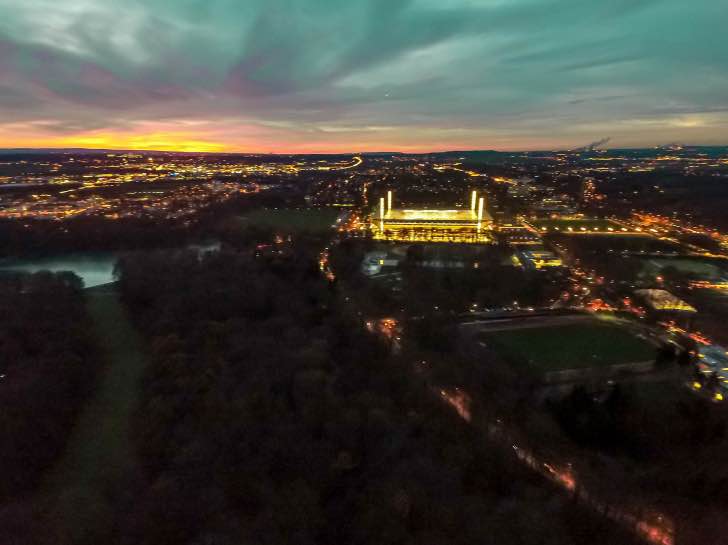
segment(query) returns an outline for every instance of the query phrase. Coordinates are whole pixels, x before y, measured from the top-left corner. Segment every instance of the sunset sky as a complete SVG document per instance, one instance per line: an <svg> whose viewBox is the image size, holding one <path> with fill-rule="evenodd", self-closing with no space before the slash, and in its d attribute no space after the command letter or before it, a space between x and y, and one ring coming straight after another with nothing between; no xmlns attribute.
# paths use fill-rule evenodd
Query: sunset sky
<svg viewBox="0 0 728 545"><path fill-rule="evenodd" d="M0 147L78 147L260 152L348 152L382 150L422 151L452 149L550 149L575 147L610 135L612 147L633 147L680 142L695 144L728 144L728 9L722 0L321 0L0 0Z"/></svg>

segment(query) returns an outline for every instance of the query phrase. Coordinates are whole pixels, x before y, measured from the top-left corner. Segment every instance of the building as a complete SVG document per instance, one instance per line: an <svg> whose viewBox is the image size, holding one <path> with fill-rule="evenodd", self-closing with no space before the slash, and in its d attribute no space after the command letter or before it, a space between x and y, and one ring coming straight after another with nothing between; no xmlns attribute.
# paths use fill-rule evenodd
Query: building
<svg viewBox="0 0 728 545"><path fill-rule="evenodd" d="M679 312L688 312L693 313L697 312L694 307L671 293L663 289L637 289L634 293L642 298L649 307L656 311Z"/></svg>
<svg viewBox="0 0 728 545"><path fill-rule="evenodd" d="M542 245L542 237L533 229L519 222L504 222L498 224L496 229L497 233L497 238L501 241L513 246L528 245Z"/></svg>
<svg viewBox="0 0 728 545"><path fill-rule="evenodd" d="M596 185L593 179L589 178L582 179L581 189L581 193L580 198L582 204L586 204L597 199Z"/></svg>
<svg viewBox="0 0 728 545"><path fill-rule="evenodd" d="M386 199L381 196L378 207L370 215L370 228L373 238L377 240L423 242L478 243L487 243L492 241L491 233L494 221L486 209L485 197L479 197L476 191L472 191L469 208L438 209L401 209L393 207L393 193L388 191Z"/></svg>
<svg viewBox="0 0 728 545"><path fill-rule="evenodd" d="M507 190L508 195L512 198L523 200L530 200L538 189L533 184L533 178L522 177L515 180L510 180L505 183L509 183Z"/></svg>
<svg viewBox="0 0 728 545"><path fill-rule="evenodd" d="M392 256L387 251L374 251L366 254L362 264L362 272L368 276L373 276L381 273L383 267L397 267L401 260Z"/></svg>
<svg viewBox="0 0 728 545"><path fill-rule="evenodd" d="M562 260L555 254L551 251L541 246L536 247L530 246L520 248L517 254L519 260L524 267L538 270L551 267L559 267L563 266Z"/></svg>

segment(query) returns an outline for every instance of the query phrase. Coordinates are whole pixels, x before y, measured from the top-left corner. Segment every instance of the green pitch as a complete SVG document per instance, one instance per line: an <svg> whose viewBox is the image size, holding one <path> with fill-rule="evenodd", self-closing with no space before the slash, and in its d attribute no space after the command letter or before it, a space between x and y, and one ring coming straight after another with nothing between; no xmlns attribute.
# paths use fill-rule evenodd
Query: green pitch
<svg viewBox="0 0 728 545"><path fill-rule="evenodd" d="M481 338L489 348L493 349L509 361L530 367L540 372L613 365L653 360L656 355L656 348L648 342L635 336L626 330L616 326L594 323L547 327L517 329L482 333Z"/></svg>
<svg viewBox="0 0 728 545"><path fill-rule="evenodd" d="M257 209L240 217L242 221L247 224L279 230L283 233L323 233L330 230L342 210L334 208L310 208L308 209Z"/></svg>

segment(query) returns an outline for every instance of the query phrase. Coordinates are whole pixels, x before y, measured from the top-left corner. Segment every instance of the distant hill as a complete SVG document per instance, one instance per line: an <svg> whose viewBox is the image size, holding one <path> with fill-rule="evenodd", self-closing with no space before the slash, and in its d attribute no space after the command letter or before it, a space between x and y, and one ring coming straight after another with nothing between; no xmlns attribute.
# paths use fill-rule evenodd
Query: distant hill
<svg viewBox="0 0 728 545"><path fill-rule="evenodd" d="M80 148L0 148L0 155L38 155L69 154L78 155L87 154L130 153L156 155L252 156L291 157L295 156L324 158L329 157L340 157L356 155L375 157L410 156L440 158L452 158L461 157L466 160L475 162L501 159L507 157L517 155L525 157L532 157L552 153L565 153L585 155L593 154L624 155L639 157L647 157L668 152L679 154L684 154L704 153L709 156L722 155L728 153L728 146L694 146L686 145L680 149L670 149L666 147L632 148L615 148L606 150L586 151L553 150L527 151L516 150L508 151L484 150L457 150L416 153L392 151L337 153L256 153L234 152L195 152L171 151L115 149Z"/></svg>

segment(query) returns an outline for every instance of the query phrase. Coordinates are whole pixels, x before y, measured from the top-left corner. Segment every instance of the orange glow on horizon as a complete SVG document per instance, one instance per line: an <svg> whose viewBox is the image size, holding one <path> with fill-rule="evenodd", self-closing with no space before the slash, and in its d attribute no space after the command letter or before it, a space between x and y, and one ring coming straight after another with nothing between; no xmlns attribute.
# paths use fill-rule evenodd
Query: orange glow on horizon
<svg viewBox="0 0 728 545"><path fill-rule="evenodd" d="M249 123L231 123L211 121L192 123L177 120L156 122L148 121L133 122L128 128L92 130L74 133L65 133L54 130L56 123L49 121L0 123L0 148L80 148L117 150L244 153L265 154L310 154L329 153L352 154L374 151L388 151L404 153L426 153L446 149L472 150L483 149L499 149L503 151L518 149L546 149L540 142L519 143L490 141L487 137L481 141L453 141L446 144L439 140L432 140L428 134L417 134L418 138L413 140L413 134L403 130L394 135L389 131L386 138L380 139L370 134L362 135L355 131L347 138L332 139L321 135L312 141L310 133L292 132L283 132Z"/></svg>
<svg viewBox="0 0 728 545"><path fill-rule="evenodd" d="M164 151L195 152L220 152L233 151L228 145L213 141L208 141L188 132L178 132L167 131L139 134L130 133L94 132L69 136L54 136L24 137L17 134L4 134L0 131L0 148L85 148Z"/></svg>
<svg viewBox="0 0 728 545"><path fill-rule="evenodd" d="M388 131L383 135L363 134L354 129L350 134L334 137L324 134L317 134L314 140L306 129L280 130L249 122L238 123L224 120L202 120L136 121L123 128L109 128L68 133L57 130L61 125L51 119L39 121L0 123L0 148L80 148L117 150L242 153L263 154L353 154L378 151L387 151L403 153L428 153L444 150L474 150L491 149L505 151L536 149L548 149L549 143L532 138L527 142L484 136L478 138L456 139L447 143L432 135L433 130L421 130L414 133L408 130Z"/></svg>

